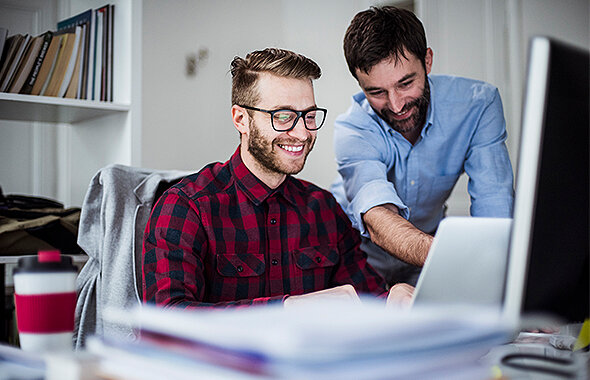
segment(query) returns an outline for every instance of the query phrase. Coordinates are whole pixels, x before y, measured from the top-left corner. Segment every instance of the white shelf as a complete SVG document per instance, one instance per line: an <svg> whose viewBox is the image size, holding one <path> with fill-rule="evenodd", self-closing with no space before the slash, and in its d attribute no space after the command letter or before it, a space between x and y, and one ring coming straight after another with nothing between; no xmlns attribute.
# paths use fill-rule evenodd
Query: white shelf
<svg viewBox="0 0 590 380"><path fill-rule="evenodd" d="M0 93L0 119L16 121L34 121L60 123L75 123L109 115L119 113L128 112L131 107L127 104L119 104L108 102L93 101L74 99L16 94Z"/></svg>

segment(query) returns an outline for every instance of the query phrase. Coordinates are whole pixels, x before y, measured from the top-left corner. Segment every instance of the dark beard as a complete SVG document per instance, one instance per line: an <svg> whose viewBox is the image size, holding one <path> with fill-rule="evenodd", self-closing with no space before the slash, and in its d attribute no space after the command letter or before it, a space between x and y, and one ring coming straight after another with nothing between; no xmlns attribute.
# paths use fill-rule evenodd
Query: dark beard
<svg viewBox="0 0 590 380"><path fill-rule="evenodd" d="M407 133L423 127L426 121L427 112L430 102L430 91L428 79L425 79L424 88L422 95L411 102L406 104L402 110L404 112L416 106L417 110L408 120L398 121L393 118L389 109L378 113L393 129L401 133Z"/></svg>
<svg viewBox="0 0 590 380"><path fill-rule="evenodd" d="M261 166L261 168L270 173L293 174L297 174L303 169L307 156L304 159L301 167L292 168L286 167L280 162L275 151L274 152L275 141L266 141L261 135L257 127L251 121L250 128L251 131L248 146L248 150L251 154ZM306 141L305 144L310 146L307 154L309 154L314 146L315 140L311 140L311 142Z"/></svg>

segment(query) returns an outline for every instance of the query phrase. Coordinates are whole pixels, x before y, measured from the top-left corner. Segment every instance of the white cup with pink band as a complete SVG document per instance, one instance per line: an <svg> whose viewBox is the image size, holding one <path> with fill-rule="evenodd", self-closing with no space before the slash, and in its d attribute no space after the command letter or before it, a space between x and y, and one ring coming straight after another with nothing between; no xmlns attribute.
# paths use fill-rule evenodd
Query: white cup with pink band
<svg viewBox="0 0 590 380"><path fill-rule="evenodd" d="M59 251L39 251L37 256L24 256L18 260L18 265L14 270L14 292L17 324L21 349L28 351L41 352L72 350L72 343L76 298L76 285L77 269L72 263L71 257L61 255Z"/></svg>

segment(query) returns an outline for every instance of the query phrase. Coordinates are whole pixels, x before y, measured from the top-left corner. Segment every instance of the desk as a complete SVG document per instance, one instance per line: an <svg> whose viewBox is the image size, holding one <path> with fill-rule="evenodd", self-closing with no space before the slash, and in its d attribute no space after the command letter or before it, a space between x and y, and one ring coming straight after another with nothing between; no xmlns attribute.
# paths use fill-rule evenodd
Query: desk
<svg viewBox="0 0 590 380"><path fill-rule="evenodd" d="M9 323L11 320L11 309L8 311L7 306L12 305L12 301L7 302L7 284L6 277L7 279L6 265L14 265L18 263L18 259L26 255L14 255L12 256L0 256L0 294L2 297L2 301L0 309L0 342L8 342L10 328ZM73 263L79 265L78 267L79 271L88 259L88 256L84 253L76 255L67 255L73 258L72 259ZM10 297L13 295L11 290Z"/></svg>

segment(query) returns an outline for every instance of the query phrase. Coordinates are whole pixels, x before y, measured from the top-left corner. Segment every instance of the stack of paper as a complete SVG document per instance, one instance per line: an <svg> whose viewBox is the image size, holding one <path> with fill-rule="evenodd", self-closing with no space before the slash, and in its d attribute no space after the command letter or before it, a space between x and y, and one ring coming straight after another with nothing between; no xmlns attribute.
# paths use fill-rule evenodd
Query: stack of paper
<svg viewBox="0 0 590 380"><path fill-rule="evenodd" d="M509 340L509 330L500 323L497 314L481 310L471 310L467 312L447 311L440 309L415 309L408 311L389 308L373 300L364 300L363 304L339 302L325 302L286 309L281 305L219 310L187 311L143 307L132 312L131 317L140 332L140 338L133 342L108 339L89 341L89 350L103 357L103 369L111 376L129 378L160 378L165 375L172 375L178 378L196 378L198 373L208 378L279 378L350 379L463 378L468 379L489 377L488 369L479 365L479 359L493 347ZM110 319L130 320L128 313L111 313Z"/></svg>

